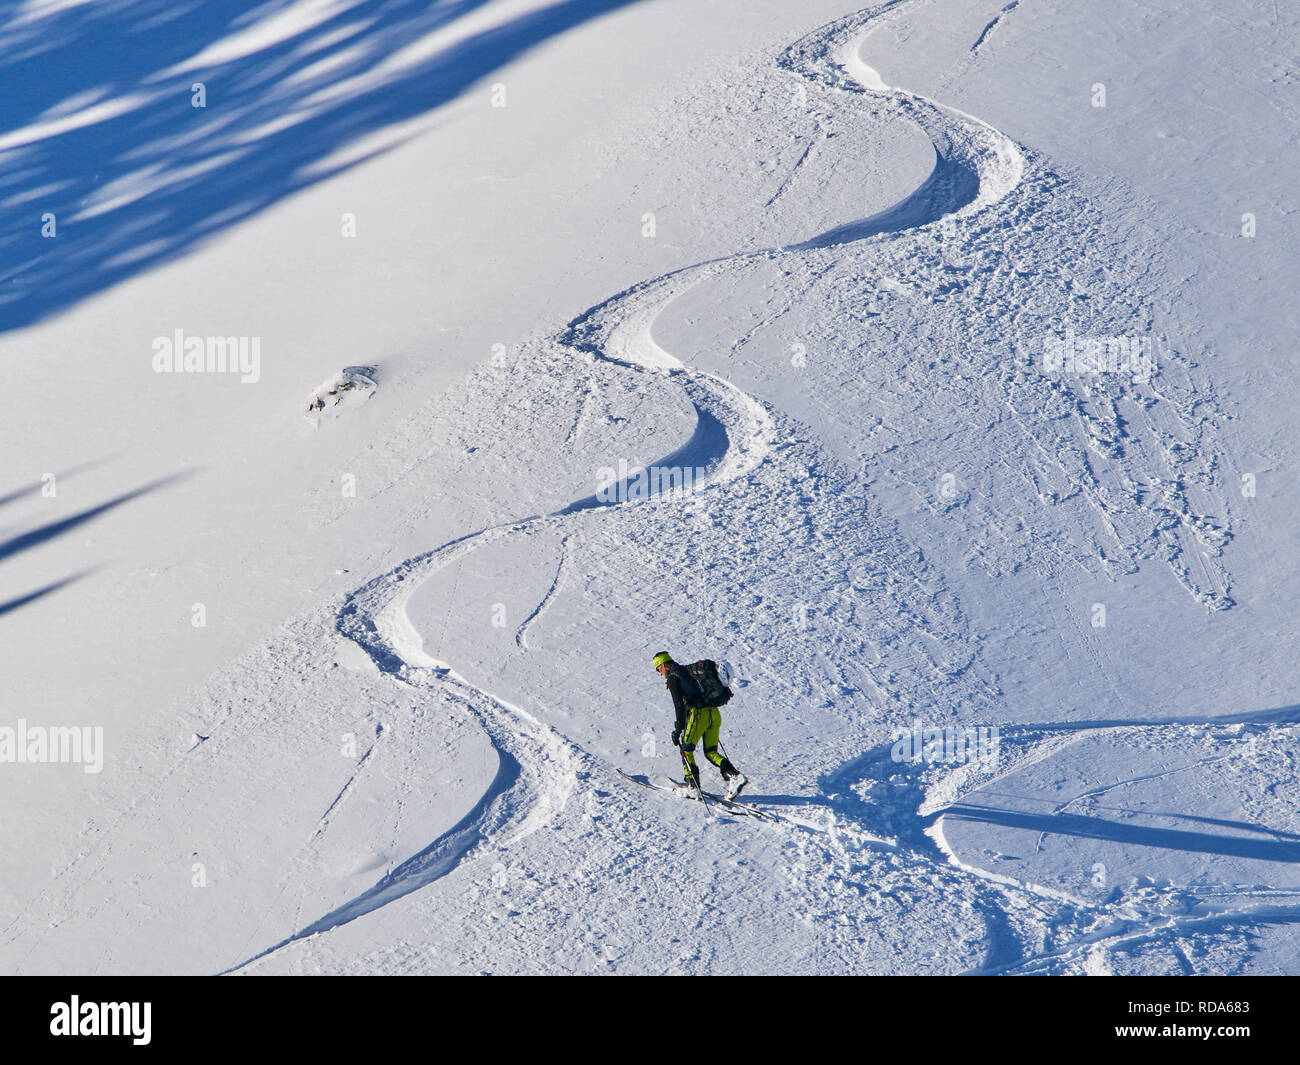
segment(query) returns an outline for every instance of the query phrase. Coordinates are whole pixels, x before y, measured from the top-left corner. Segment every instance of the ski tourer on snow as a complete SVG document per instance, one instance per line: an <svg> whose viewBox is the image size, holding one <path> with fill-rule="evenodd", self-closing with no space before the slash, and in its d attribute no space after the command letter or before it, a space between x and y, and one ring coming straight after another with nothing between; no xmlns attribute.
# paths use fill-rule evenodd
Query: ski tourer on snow
<svg viewBox="0 0 1300 1065"><path fill-rule="evenodd" d="M719 749L722 716L719 708L731 698L731 692L719 675L715 661L704 660L684 666L677 664L668 652L658 652L653 659L654 668L665 680L675 709L675 724L671 740L682 755L684 778L688 787L702 788L694 754L696 744L703 740L705 758L718 768L724 780L727 799L734 799L749 781Z"/></svg>

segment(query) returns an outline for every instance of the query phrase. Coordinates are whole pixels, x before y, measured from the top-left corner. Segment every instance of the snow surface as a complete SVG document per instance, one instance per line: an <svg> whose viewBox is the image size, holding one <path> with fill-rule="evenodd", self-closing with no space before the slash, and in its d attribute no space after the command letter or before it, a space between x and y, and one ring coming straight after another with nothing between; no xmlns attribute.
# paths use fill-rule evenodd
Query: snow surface
<svg viewBox="0 0 1300 1065"><path fill-rule="evenodd" d="M0 496L0 628L7 664L1 723L104 727L106 766L0 764L0 968L7 972L470 973L491 972L1256 973L1300 971L1296 756L1294 336L1295 13L1268 2L1216 7L898 0L865 10L843 0L452 0L414 5L305 1L267 4L31 3L0 28L0 84L23 87L0 129L7 251L0 319L9 368L3 430L11 483ZM671 774L670 707L650 655L728 659L738 676L722 739L779 825L717 815L618 777ZM259 337L260 375L154 373L151 344L180 328L189 337ZM1151 376L1048 370L1043 354L1066 336L1140 339L1157 360ZM995 761L899 760L895 743L912 728L998 729ZM688 493L638 493L646 465L693 471Z"/></svg>

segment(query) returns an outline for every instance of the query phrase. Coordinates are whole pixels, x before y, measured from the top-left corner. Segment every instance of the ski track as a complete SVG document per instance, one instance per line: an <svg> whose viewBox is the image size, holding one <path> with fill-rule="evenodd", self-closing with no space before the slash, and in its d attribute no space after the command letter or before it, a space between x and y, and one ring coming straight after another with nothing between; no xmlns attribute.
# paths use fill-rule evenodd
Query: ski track
<svg viewBox="0 0 1300 1065"><path fill-rule="evenodd" d="M549 587L537 605L518 627L515 636L515 646L527 650L527 632L529 628L543 613L563 584L564 569L568 560L568 538L561 540L560 552L561 556L556 568L555 574Z"/></svg>
<svg viewBox="0 0 1300 1065"><path fill-rule="evenodd" d="M311 840L315 840L326 831L329 826L332 814L342 803L352 790L355 783L362 770L377 746L380 736L378 735L358 761L354 770L344 785L319 819L317 827L312 835Z"/></svg>
<svg viewBox="0 0 1300 1065"><path fill-rule="evenodd" d="M972 56L976 55L980 49L1000 23L1003 17L1018 6L1020 0L1010 0L993 19L988 22L969 51Z"/></svg>
<svg viewBox="0 0 1300 1065"><path fill-rule="evenodd" d="M961 861L944 836L945 816L959 816L961 796L1062 751L1084 735L1110 733L1120 737L1154 728L1191 728L1254 720L1249 714L1217 719L1024 725L1001 729L1002 749L1014 749L992 774L975 765L925 768L895 800L882 804L864 797L872 782L900 772L887 743L858 756L821 781L824 797L806 819L784 812L777 829L799 837L799 847L819 846L828 865L851 865L853 851L866 848L885 853L905 877L932 884L937 877L968 890L987 929L984 973L1057 972L1105 965L1106 953L1155 942L1172 946L1185 971L1192 968L1178 941L1189 936L1242 933L1262 923L1300 921L1300 895L1260 890L1226 891L1227 905L1175 890L1144 910L1132 897L1100 904ZM698 422L690 440L658 465L706 467L708 477L692 491L712 491L742 479L772 455L776 428L768 408L720 376L685 366L655 342L650 331L661 310L690 288L749 261L963 221L992 208L1021 182L1027 163L1022 148L984 121L921 96L886 86L859 53L881 19L910 1L894 0L834 21L793 43L778 59L779 66L828 90L878 95L925 131L934 145L935 164L923 184L892 208L798 243L701 262L631 286L573 319L554 339L587 362L612 362L628 373L668 375L694 406ZM353 592L337 616L337 631L363 648L383 673L408 686L442 690L465 707L491 737L500 763L493 783L465 818L360 895L275 945L226 970L233 973L287 945L354 920L443 877L486 848L510 846L559 814L578 784L580 764L595 758L531 715L476 686L427 653L405 610L412 593L443 569L483 545L544 526L563 532L566 517L596 508L638 506L638 501L606 502L592 495L547 514L485 528L404 562ZM564 548L550 588L516 633L515 644L526 648L527 629L546 608L562 579L567 557ZM1096 477L1082 488L1117 541L1122 542ZM1197 520L1185 510L1163 535L1177 556L1183 551L1176 538ZM1257 718L1268 727L1300 722L1300 706ZM768 205L785 195L811 151L812 141ZM1235 905L1254 896L1297 898L1296 904ZM975 54L1016 0L990 22L970 50ZM1184 574L1179 580L1203 601L1216 598ZM1078 400L1080 422L1091 432L1097 418ZM586 393L568 435L579 433L590 393ZM321 820L322 832L332 811L353 785L355 773ZM1071 802L1133 782L1119 781L1076 796ZM1044 944L1039 950L1028 944L1027 920ZM1068 484L1072 474L1038 445Z"/></svg>

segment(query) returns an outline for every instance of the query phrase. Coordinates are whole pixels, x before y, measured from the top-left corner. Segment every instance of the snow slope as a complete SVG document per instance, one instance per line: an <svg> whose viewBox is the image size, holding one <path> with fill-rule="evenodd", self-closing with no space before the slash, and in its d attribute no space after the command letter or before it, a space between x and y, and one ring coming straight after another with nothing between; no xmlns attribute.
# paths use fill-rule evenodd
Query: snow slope
<svg viewBox="0 0 1300 1065"><path fill-rule="evenodd" d="M48 644L74 587L31 606L32 670L14 705L72 709L139 731L99 781L17 799L47 823L6 826L31 859L5 886L4 956L11 971L386 972L1294 972L1293 678L1281 590L1294 585L1283 470L1296 440L1208 322L1236 299L1231 287L1185 292L1205 256L1170 208L1186 187L1082 156L1096 148L1049 136L1051 106L1018 100L1019 127L993 118L1020 82L1011 47L1059 47L1086 30L1046 4L744 5L690 5L660 0L579 25L493 75L529 101L508 149L525 199L565 196L571 229L490 218L512 196L472 191L497 118L468 110L385 157L302 195L196 257L245 261L256 244L307 230L304 255L338 261L307 223L366 191L462 159L457 208L480 216L491 248L479 258L467 228L455 251L508 279L460 296L469 324L427 357L429 326L392 294L397 324L381 339L317 337L238 413L212 387L170 415L154 384L140 419L175 444L199 418L234 419L247 448L192 445L205 470L117 530L145 565L160 549L139 534L154 527L242 603L218 647L182 650L157 600L136 607L171 662L146 684L129 671L107 689L91 661L65 683L51 683ZM723 738L783 825L722 817L622 784L614 770L669 772L666 699L648 660L661 647L731 659L742 677ZM1044 340L1065 333L1145 339L1159 358L1151 379L1045 371ZM37 352L66 351L70 317L130 318L131 301L172 299L201 333L184 261L115 289L37 330ZM912 725L998 728L997 764L897 761L893 740ZM378 366L374 396L305 431L289 415L329 373L350 362ZM608 502L600 469L698 471L689 494ZM633 39L646 59L600 110L573 90L623 53ZM573 165L574 116L596 114L599 181ZM74 586L93 627L111 615L139 631L87 578ZM1242 21L1223 41L1229 55L1287 39ZM186 529L254 533L241 551L206 550ZM484 326L523 276L532 309ZM411 270L395 218L377 256ZM319 305L289 297L284 336ZM123 420L112 404L92 421L104 443ZM267 521L266 499L282 498L293 518ZM504 26L527 6L485 5ZM1258 333L1285 329L1283 308Z"/></svg>

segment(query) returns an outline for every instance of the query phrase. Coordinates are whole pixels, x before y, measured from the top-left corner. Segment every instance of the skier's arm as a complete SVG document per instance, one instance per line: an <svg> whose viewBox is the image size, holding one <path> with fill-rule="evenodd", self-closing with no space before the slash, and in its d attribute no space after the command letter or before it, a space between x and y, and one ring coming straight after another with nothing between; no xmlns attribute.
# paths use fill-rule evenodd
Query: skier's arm
<svg viewBox="0 0 1300 1065"><path fill-rule="evenodd" d="M677 731L684 731L690 711L683 695L681 678L674 673L670 673L667 679L667 687L672 697L675 711L675 727Z"/></svg>

